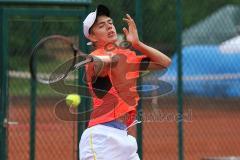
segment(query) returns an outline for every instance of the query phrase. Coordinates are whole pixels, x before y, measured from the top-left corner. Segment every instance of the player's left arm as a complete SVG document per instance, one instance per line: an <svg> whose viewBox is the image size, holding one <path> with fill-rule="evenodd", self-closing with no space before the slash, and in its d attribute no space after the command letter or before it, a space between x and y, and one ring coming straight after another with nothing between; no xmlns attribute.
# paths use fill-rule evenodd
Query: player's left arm
<svg viewBox="0 0 240 160"><path fill-rule="evenodd" d="M145 55L150 59L150 62L147 68L150 70L159 69L163 69L168 67L171 63L171 59L167 56L158 50L151 47L145 44L139 40L138 35L137 29L134 20L130 17L127 13L126 18L123 18L124 21L127 22L128 26L128 30L125 28L123 28L123 31L125 35L127 40L131 42L133 47Z"/></svg>

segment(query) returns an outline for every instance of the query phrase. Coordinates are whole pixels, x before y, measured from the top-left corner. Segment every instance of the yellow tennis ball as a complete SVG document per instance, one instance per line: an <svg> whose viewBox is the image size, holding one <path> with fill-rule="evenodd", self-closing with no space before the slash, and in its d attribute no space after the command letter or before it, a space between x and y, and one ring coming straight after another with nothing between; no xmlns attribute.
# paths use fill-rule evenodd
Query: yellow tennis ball
<svg viewBox="0 0 240 160"><path fill-rule="evenodd" d="M77 94L69 94L68 96L67 94L66 100L66 104L71 107L78 107L78 106L81 102L81 97Z"/></svg>

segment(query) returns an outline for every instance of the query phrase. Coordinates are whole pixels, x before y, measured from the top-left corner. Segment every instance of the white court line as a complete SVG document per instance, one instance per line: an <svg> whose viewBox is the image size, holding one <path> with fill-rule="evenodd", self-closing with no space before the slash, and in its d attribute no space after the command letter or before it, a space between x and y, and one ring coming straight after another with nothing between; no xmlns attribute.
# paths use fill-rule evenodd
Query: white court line
<svg viewBox="0 0 240 160"><path fill-rule="evenodd" d="M183 81L206 81L223 80L227 80L240 79L240 73L236 73L232 74L213 74L203 75L189 76L185 76L183 77ZM177 79L177 77L175 76L163 76L158 78L159 80L172 81L176 81Z"/></svg>
<svg viewBox="0 0 240 160"><path fill-rule="evenodd" d="M29 79L30 79L30 72L24 71L16 71L12 70L8 72L9 76L12 78ZM41 73L37 75L41 78L47 79L50 75L51 74ZM74 76L72 75L70 75L66 78L69 80L73 80L74 78Z"/></svg>

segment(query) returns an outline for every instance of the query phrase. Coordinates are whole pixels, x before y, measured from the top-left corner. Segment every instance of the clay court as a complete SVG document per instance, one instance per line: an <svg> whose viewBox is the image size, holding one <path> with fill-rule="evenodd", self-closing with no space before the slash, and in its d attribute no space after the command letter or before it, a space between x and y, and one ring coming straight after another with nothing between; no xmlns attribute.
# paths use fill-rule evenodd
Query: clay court
<svg viewBox="0 0 240 160"><path fill-rule="evenodd" d="M239 100L235 99L218 99L196 98L185 98L184 111L184 141L185 159L190 160L199 160L206 157L215 157L238 156L240 152L240 129L238 124L240 123L240 110L238 107ZM177 98L167 97L158 98L159 108L155 108L151 107L151 101L147 100L143 102L144 109L143 114L143 157L147 160L159 160L163 159L172 160L176 160L178 156L178 138L176 118L177 116ZM36 123L36 159L47 160L58 159L56 160L77 159L76 155L78 145L77 138L77 122L68 122L60 120L54 115L54 105L58 99L51 100L45 99L38 100ZM30 127L29 123L30 111L28 100L22 96L21 100L16 101L12 96L9 101L9 117L10 121L18 122L18 124L13 124L8 126L8 154L9 160L22 160L29 159L29 155ZM133 133L135 128L132 128L130 133Z"/></svg>

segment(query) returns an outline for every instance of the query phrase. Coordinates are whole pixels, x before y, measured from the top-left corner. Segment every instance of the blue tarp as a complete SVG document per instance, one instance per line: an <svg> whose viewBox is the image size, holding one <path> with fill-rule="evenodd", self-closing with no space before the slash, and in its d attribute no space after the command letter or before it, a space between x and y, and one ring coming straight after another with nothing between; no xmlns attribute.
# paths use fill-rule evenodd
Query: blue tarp
<svg viewBox="0 0 240 160"><path fill-rule="evenodd" d="M224 54L219 50L218 46L204 45L199 46L192 46L183 48L182 52L183 58L183 90L185 95L203 96L212 97L240 97L240 53L230 54ZM177 53L172 58L172 63L168 70L160 79L164 80L171 83L174 87L176 92L177 80Z"/></svg>

